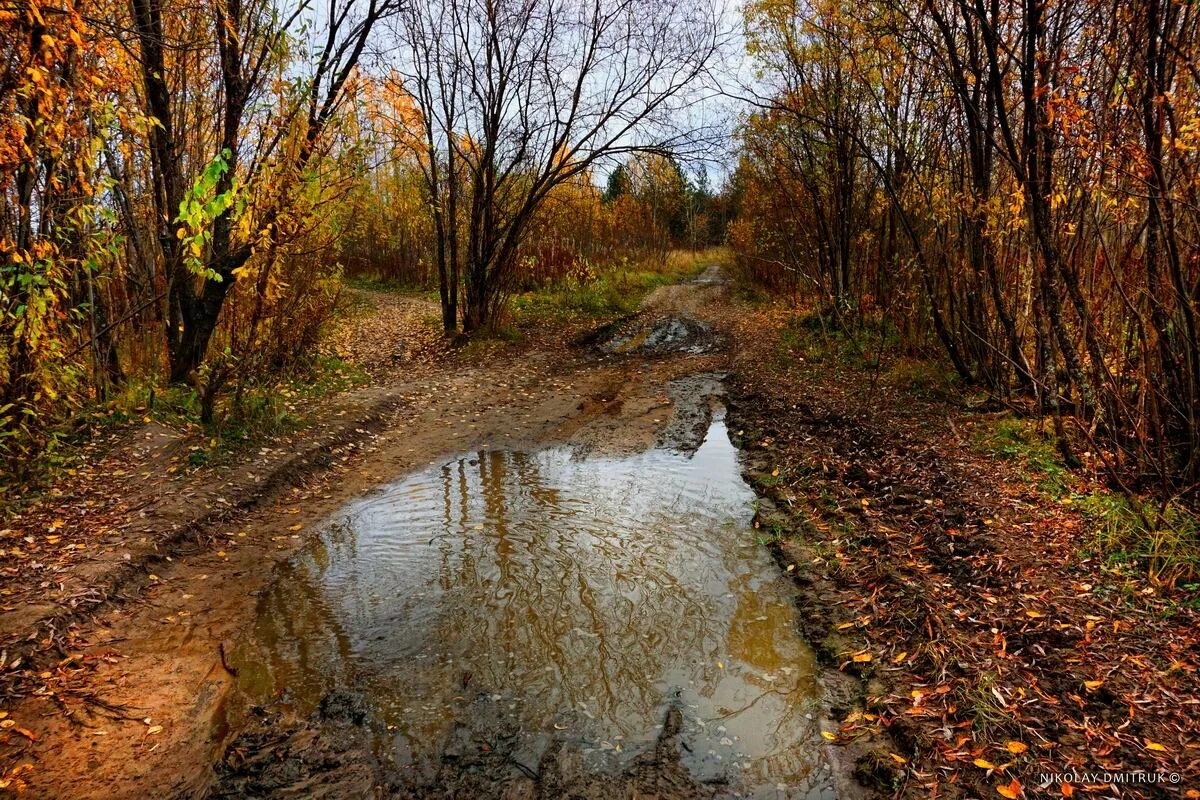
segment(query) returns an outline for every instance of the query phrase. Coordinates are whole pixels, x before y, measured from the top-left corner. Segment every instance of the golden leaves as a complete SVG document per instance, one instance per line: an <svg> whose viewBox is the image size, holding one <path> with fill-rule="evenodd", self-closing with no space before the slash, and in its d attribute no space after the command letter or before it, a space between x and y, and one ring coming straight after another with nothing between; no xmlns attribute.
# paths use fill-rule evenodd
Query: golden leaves
<svg viewBox="0 0 1200 800"><path fill-rule="evenodd" d="M1002 796L1011 800L1020 797L1023 793L1023 788L1019 781L1014 778L1007 784L996 786L996 791Z"/></svg>

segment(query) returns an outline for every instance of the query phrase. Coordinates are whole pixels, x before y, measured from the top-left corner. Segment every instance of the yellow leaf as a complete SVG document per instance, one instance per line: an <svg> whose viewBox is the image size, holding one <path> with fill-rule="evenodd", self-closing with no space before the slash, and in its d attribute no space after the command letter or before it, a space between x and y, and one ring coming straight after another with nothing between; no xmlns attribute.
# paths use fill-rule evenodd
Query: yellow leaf
<svg viewBox="0 0 1200 800"><path fill-rule="evenodd" d="M147 728L147 735L151 735L159 733L163 730L163 726L159 725L153 725Z"/></svg>
<svg viewBox="0 0 1200 800"><path fill-rule="evenodd" d="M1007 750L1012 754L1019 755L1027 751L1028 747L1023 743L1016 741L1010 741L1005 744Z"/></svg>
<svg viewBox="0 0 1200 800"><path fill-rule="evenodd" d="M1029 609L1025 611L1025 614L1031 618L1037 619L1038 618L1042 618L1046 615L1033 609Z"/></svg>
<svg viewBox="0 0 1200 800"><path fill-rule="evenodd" d="M837 737L834 733L827 731L821 731L821 736L830 741L836 741Z"/></svg>
<svg viewBox="0 0 1200 800"><path fill-rule="evenodd" d="M973 763L978 767L982 769L991 770L995 770L995 765L987 760L980 758L976 758Z"/></svg>
<svg viewBox="0 0 1200 800"><path fill-rule="evenodd" d="M1167 752L1167 748L1161 744L1148 739L1144 739L1145 745L1147 750L1162 752Z"/></svg>
<svg viewBox="0 0 1200 800"><path fill-rule="evenodd" d="M299 524L294 524L296 525L289 526L288 530L293 531L297 531L301 529L303 525Z"/></svg>
<svg viewBox="0 0 1200 800"><path fill-rule="evenodd" d="M893 658L893 663L901 663L907 658L908 654L906 651L899 654Z"/></svg>
<svg viewBox="0 0 1200 800"><path fill-rule="evenodd" d="M857 653L852 656L852 660L855 662L863 663L871 661L873 656L870 652L862 651L864 652Z"/></svg>
<svg viewBox="0 0 1200 800"><path fill-rule="evenodd" d="M1022 792L1022 785L1014 778L1009 784L997 786L996 791L1002 796L1014 800L1020 796Z"/></svg>
<svg viewBox="0 0 1200 800"><path fill-rule="evenodd" d="M907 763L907 759L895 753L889 753L890 756L896 763L903 764Z"/></svg>
<svg viewBox="0 0 1200 800"><path fill-rule="evenodd" d="M1089 681L1085 681L1084 684L1087 689L1092 690L1097 689L1105 683L1101 680L1093 680Z"/></svg>

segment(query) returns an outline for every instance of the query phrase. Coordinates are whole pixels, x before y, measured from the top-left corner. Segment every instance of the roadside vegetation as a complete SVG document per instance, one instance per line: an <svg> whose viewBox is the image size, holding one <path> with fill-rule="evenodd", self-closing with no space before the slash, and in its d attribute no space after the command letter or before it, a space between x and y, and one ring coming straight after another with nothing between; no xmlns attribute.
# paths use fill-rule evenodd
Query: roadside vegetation
<svg viewBox="0 0 1200 800"><path fill-rule="evenodd" d="M859 781L886 796L1033 797L1105 790L1094 782L1041 779L1065 763L1088 769L1174 771L1184 785L1196 778L1190 717L1173 698L1194 696L1196 685L1188 654L1195 648L1200 594L1195 510L1175 496L1128 492L1078 439L1065 456L1051 422L965 381L936 353L908 354L886 322L846 329L790 298L763 299L761 294L735 324L741 346L731 400L731 430L745 454L746 475L760 497L756 522L759 539L797 581L804 609L802 629L824 665L844 677L826 738L843 750ZM1139 706L1133 715L1104 716L1104 708L1135 698ZM1120 796L1154 797L1125 787Z"/></svg>
<svg viewBox="0 0 1200 800"><path fill-rule="evenodd" d="M755 108L739 131L740 158L732 180L741 202L728 232L738 273L760 293L806 307L825 335L819 339L869 361L885 346L905 357L943 360L965 393L981 391L1049 434L1052 449L1071 467L1087 463L1133 508L1156 509L1143 525L1174 541L1172 518L1197 505L1200 468L1200 256L1195 195L1200 168L1195 145L1200 83L1193 61L1199 33L1196 15L1154 0L1119 8L1076 2L1026 2L1019 9L954 2L946 8L885 0L863 4L829 1L795 7L764 0L746 6L749 49L762 74Z"/></svg>
<svg viewBox="0 0 1200 800"><path fill-rule="evenodd" d="M585 318L601 319L631 314L636 311L644 298L656 288L680 282L698 276L706 267L723 264L729 251L722 247L711 247L700 251L672 250L661 260L631 262L625 258L597 269L587 268L564 280L551 283L539 289L515 295L511 303L515 319L536 319L545 317L562 319Z"/></svg>

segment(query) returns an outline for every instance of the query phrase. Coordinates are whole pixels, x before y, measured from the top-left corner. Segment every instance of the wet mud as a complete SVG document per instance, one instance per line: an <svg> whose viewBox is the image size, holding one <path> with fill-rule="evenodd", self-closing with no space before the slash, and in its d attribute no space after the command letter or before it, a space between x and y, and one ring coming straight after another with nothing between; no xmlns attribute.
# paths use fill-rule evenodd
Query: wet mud
<svg viewBox="0 0 1200 800"><path fill-rule="evenodd" d="M723 347L723 341L708 323L689 316L680 315L635 319L613 331L596 345L601 352L626 355L659 356L678 354L696 355L713 352Z"/></svg>

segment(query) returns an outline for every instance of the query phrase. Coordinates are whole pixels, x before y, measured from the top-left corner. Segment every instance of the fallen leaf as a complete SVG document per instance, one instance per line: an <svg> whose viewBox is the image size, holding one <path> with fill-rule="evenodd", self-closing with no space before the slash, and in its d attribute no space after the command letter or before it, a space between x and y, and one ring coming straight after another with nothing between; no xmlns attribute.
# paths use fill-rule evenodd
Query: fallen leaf
<svg viewBox="0 0 1200 800"><path fill-rule="evenodd" d="M163 730L163 726L159 725L153 725L148 727L146 731L147 735L151 735L159 733Z"/></svg>
<svg viewBox="0 0 1200 800"><path fill-rule="evenodd" d="M1016 741L1008 741L1005 746L1008 751L1013 754L1019 755L1027 751L1028 747L1023 743Z"/></svg>
<svg viewBox="0 0 1200 800"><path fill-rule="evenodd" d="M1022 785L1014 778L1006 785L1001 785L996 787L996 791L1002 796L1011 800L1019 797L1022 793Z"/></svg>
<svg viewBox="0 0 1200 800"><path fill-rule="evenodd" d="M976 766L982 768L980 769L993 770L996 768L994 764L984 759L980 758L976 758L973 762Z"/></svg>
<svg viewBox="0 0 1200 800"><path fill-rule="evenodd" d="M852 660L855 662L863 663L871 661L873 657L871 653L864 650L863 652L857 653L852 656Z"/></svg>
<svg viewBox="0 0 1200 800"><path fill-rule="evenodd" d="M1161 744L1148 739L1144 739L1146 749L1148 750L1162 752L1167 752L1167 748Z"/></svg>

